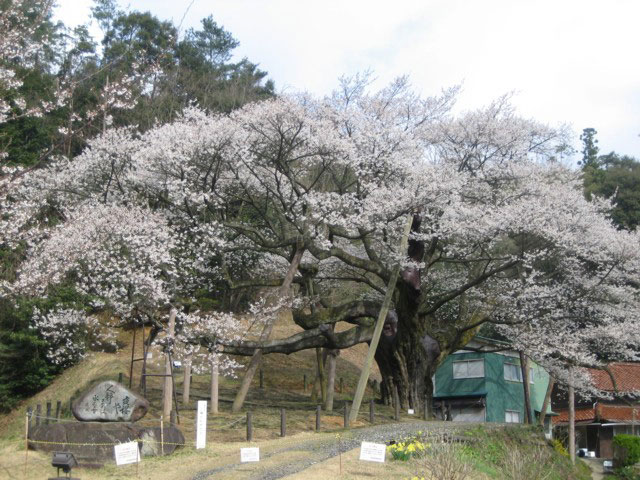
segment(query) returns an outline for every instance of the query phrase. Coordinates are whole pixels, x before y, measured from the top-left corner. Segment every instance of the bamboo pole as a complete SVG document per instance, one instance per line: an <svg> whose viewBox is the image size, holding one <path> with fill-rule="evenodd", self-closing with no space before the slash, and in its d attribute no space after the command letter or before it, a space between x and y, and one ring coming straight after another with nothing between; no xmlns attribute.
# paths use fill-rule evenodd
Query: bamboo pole
<svg viewBox="0 0 640 480"><path fill-rule="evenodd" d="M397 264L393 269L390 277L382 307L381 307L367 354L366 360L360 376L354 397L349 419L352 424L357 418L366 387L372 365L382 331L391 303L401 265ZM401 241L400 247L400 251L403 255L406 254L408 239L413 221L413 215L409 215L406 222Z"/></svg>

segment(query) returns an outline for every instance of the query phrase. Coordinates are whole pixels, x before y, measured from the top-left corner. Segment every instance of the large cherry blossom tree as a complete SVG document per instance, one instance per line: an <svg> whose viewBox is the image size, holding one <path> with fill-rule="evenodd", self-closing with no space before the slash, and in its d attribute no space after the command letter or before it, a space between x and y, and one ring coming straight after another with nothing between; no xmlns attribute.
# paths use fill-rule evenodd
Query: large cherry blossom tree
<svg viewBox="0 0 640 480"><path fill-rule="evenodd" d="M211 327L195 328L193 316L185 324L184 345L203 344L214 354L290 353L311 348L341 349L369 341L393 266L400 263L403 271L394 291L395 314L389 315L376 356L387 394L397 387L402 406L414 407L431 394L431 374L447 355L464 346L483 325L492 323L520 349L561 373L561 365L593 365L611 358L636 359L638 304L636 289L639 263L637 234L615 230L605 215L607 205L583 199L578 173L557 163L554 156L565 140L564 132L517 116L505 97L482 109L455 116L451 112L456 88L424 100L413 93L403 78L377 93L367 93L364 82L345 80L336 94L320 100L303 95L283 97L250 105L227 115L209 115L193 107L174 122L140 134L126 128L108 131L72 162L63 161L29 175L1 207L0 224L3 242L27 241L35 253L11 288L21 290L36 282L42 289L62 272L47 260L51 252L76 259L80 285L89 278L97 295L124 307L117 282L130 280L140 292L149 292L158 311L194 294L195 288L211 288L230 298L247 288L279 286L292 270L298 299L284 298L264 304L293 307L293 319L304 331L285 339L270 339L269 327L253 339L214 326L230 322L231 315L204 315ZM107 237L91 236L104 247L69 245L63 241L64 231L86 223L93 232L104 212L130 212L131 222L120 220L124 248L115 253ZM408 217L413 219L408 251L398 251L402 227ZM42 217L53 209L64 224L49 226ZM352 324L349 329L333 329L338 321Z"/></svg>

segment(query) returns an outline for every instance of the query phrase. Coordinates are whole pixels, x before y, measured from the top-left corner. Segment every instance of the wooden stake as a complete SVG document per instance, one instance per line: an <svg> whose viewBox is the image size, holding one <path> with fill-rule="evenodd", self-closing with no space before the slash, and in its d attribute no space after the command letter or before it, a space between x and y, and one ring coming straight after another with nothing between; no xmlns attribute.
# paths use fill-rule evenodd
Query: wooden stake
<svg viewBox="0 0 640 480"><path fill-rule="evenodd" d="M284 408L280 408L280 433L281 437L285 437L286 435L286 413Z"/></svg>
<svg viewBox="0 0 640 480"><path fill-rule="evenodd" d="M400 270L400 264L397 264L392 271L383 303L379 313L372 338L369 346L365 363L360 376L354 397L349 419L352 423L356 420L363 397L381 334L391 303L397 280ZM413 215L408 215L400 244L400 251L402 255L406 255L409 236L413 222Z"/></svg>

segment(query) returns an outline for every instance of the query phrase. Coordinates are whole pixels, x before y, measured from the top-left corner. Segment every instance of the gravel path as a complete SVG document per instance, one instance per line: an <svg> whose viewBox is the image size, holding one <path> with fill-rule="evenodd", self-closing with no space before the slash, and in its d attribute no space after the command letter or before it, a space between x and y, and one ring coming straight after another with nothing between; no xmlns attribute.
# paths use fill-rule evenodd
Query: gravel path
<svg viewBox="0 0 640 480"><path fill-rule="evenodd" d="M315 439L305 440L292 446L276 450L266 454L261 454L261 460L282 456L284 461L282 464L267 468L250 476L250 480L275 480L304 470L317 463L322 462L339 454L339 450L343 453L358 447L362 441L366 441L378 443L386 443L392 440L400 440L421 431L427 431L431 434L437 434L452 433L461 429L467 429L472 425L468 423L463 424L448 422L414 422L408 423L385 424L339 432L341 436L341 448L339 449L333 434L324 434ZM236 463L201 472L194 476L191 480L206 480L218 473L232 471L245 464ZM308 456L303 461L287 462L286 452L299 451L307 452Z"/></svg>

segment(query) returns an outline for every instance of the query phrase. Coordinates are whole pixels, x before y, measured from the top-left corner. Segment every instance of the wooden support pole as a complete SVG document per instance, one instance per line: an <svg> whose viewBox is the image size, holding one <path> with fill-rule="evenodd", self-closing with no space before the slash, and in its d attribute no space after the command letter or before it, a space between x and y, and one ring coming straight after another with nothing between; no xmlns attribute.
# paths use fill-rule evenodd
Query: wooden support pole
<svg viewBox="0 0 640 480"><path fill-rule="evenodd" d="M49 424L52 416L52 403L51 401L47 401L46 404L46 413L45 424Z"/></svg>
<svg viewBox="0 0 640 480"><path fill-rule="evenodd" d="M131 351L131 361L130 365L129 384L129 389L133 388L132 387L133 375L133 368L135 351L136 333L136 328L134 325L133 331L133 335Z"/></svg>
<svg viewBox="0 0 640 480"><path fill-rule="evenodd" d="M321 406L319 405L317 405L316 410L316 431L320 431L321 425Z"/></svg>
<svg viewBox="0 0 640 480"><path fill-rule="evenodd" d="M254 376L261 363L262 353L262 349L256 349L252 356L232 405L232 412L236 413L240 411L244 403ZM304 247L298 246L290 263L287 273L283 282L277 291L275 300L276 302L289 295L291 286L304 252ZM265 324L260 337L260 343L265 342L269 339L276 319L272 319Z"/></svg>
<svg viewBox="0 0 640 480"><path fill-rule="evenodd" d="M398 390L397 385L394 384L393 391L394 414L394 420L398 421L399 420L399 416L400 406Z"/></svg>
<svg viewBox="0 0 640 480"><path fill-rule="evenodd" d="M521 374L523 382L524 406L526 423L530 425L533 424L532 414L531 410L530 389L530 382L529 367L528 356L527 358L522 350L519 353L520 360Z"/></svg>
<svg viewBox="0 0 640 480"><path fill-rule="evenodd" d="M164 457L164 425L163 416L160 417L161 435L161 453Z"/></svg>
<svg viewBox="0 0 640 480"><path fill-rule="evenodd" d="M573 385L569 385L568 391L569 413L569 449L570 459L573 465L576 461L575 456L576 452L575 443L575 393Z"/></svg>
<svg viewBox="0 0 640 480"><path fill-rule="evenodd" d="M175 333L175 322L177 311L175 308L171 308L169 318L169 323L167 337L169 344L166 348L169 348L165 355L165 373L163 395L163 416L168 418L173 407L173 381L171 359L170 350L172 347L173 340Z"/></svg>
<svg viewBox="0 0 640 480"><path fill-rule="evenodd" d="M329 412L333 411L334 396L335 382L335 376L336 364L338 352L337 350L329 350L327 357L327 380L326 399L324 407L325 411Z"/></svg>
<svg viewBox="0 0 640 480"><path fill-rule="evenodd" d="M340 377L339 382L339 393L343 394L343 379L344 378Z"/></svg>
<svg viewBox="0 0 640 480"><path fill-rule="evenodd" d="M41 421L42 409L41 404L37 404L36 409L36 418L35 422L36 426L39 426Z"/></svg>
<svg viewBox="0 0 640 480"><path fill-rule="evenodd" d="M545 420L550 402L551 396L555 383L555 378L550 374L547 388L544 399L539 418L539 425L544 427Z"/></svg>
<svg viewBox="0 0 640 480"><path fill-rule="evenodd" d="M25 454L24 475L25 480L27 478L27 474L28 452L28 439L29 431L30 417L28 413L27 414L25 420Z"/></svg>
<svg viewBox="0 0 640 480"><path fill-rule="evenodd" d="M362 369L356 389L350 414L350 420L355 421L362 401L374 358L385 321L390 308L395 288L401 265L399 263L394 266L387 287L384 300L378 316L371 341L367 353L365 363ZM409 236L413 222L413 216L412 214L407 217L399 249L402 256L406 255Z"/></svg>
<svg viewBox="0 0 640 480"><path fill-rule="evenodd" d="M252 416L252 412L248 411L246 415L247 426L246 435L247 442L249 442L253 441L253 433Z"/></svg>
<svg viewBox="0 0 640 480"><path fill-rule="evenodd" d="M121 372L119 372L118 377L118 383L121 384L122 384L123 380L123 373Z"/></svg>
<svg viewBox="0 0 640 480"><path fill-rule="evenodd" d="M58 422L60 420L62 405L62 403L59 399L56 403L56 408L55 417Z"/></svg>
<svg viewBox="0 0 640 480"><path fill-rule="evenodd" d="M346 402L344 403L343 422L343 427L346 429L350 428L349 427L349 417L348 402Z"/></svg>
<svg viewBox="0 0 640 480"><path fill-rule="evenodd" d="M27 409L27 417L28 421L27 430L27 436L31 428L33 413L33 408L29 406Z"/></svg>
<svg viewBox="0 0 640 480"><path fill-rule="evenodd" d="M185 364L184 374L183 381L183 405L187 406L189 404L190 398L191 375L192 363L192 356L188 354Z"/></svg>
<svg viewBox="0 0 640 480"><path fill-rule="evenodd" d="M374 399L370 399L369 404L369 420L371 424L373 424L375 419L375 406Z"/></svg>
<svg viewBox="0 0 640 480"><path fill-rule="evenodd" d="M429 420L429 400L428 396L425 396L423 404L423 420L425 421Z"/></svg>
<svg viewBox="0 0 640 480"><path fill-rule="evenodd" d="M285 438L286 434L286 412L284 408L280 408L280 436Z"/></svg>
<svg viewBox="0 0 640 480"><path fill-rule="evenodd" d="M213 414L218 414L219 410L219 370L217 358L216 360L212 360L211 380L210 389L210 412Z"/></svg>

